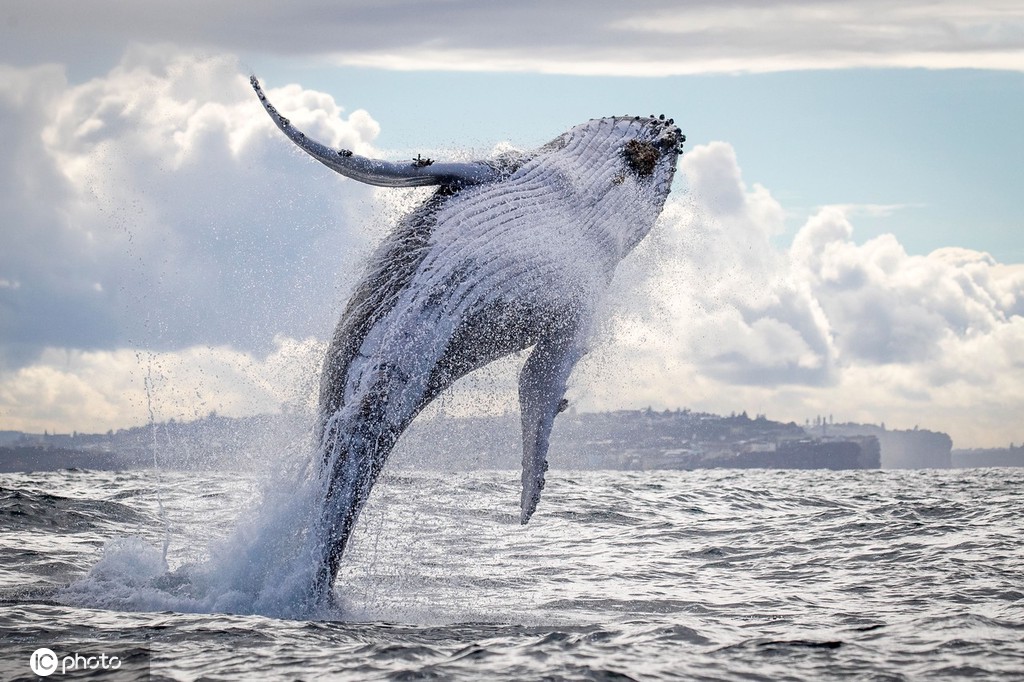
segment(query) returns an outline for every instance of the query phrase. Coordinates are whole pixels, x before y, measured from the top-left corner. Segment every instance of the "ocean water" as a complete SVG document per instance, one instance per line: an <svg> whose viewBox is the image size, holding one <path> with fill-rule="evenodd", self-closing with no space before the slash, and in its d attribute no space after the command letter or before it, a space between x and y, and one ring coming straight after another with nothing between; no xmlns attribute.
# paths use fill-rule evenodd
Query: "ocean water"
<svg viewBox="0 0 1024 682"><path fill-rule="evenodd" d="M285 536L259 556L239 550L237 529L284 499L269 495L261 513L259 498L266 482L255 474L162 472L157 500L155 472L66 472L0 475L0 677L34 679L27 658L36 648L121 656L145 663L136 674L155 679L683 679L750 680L1024 678L1024 469L976 469L939 471L807 471L579 472L552 470L538 512L527 527L518 525L518 472L391 472L381 481L362 517L336 588L337 604L314 612L282 614L280 603L260 614L257 602L222 593L210 570L267 574L266 562L279 561L295 545ZM261 533L300 534L299 529L263 524Z"/></svg>

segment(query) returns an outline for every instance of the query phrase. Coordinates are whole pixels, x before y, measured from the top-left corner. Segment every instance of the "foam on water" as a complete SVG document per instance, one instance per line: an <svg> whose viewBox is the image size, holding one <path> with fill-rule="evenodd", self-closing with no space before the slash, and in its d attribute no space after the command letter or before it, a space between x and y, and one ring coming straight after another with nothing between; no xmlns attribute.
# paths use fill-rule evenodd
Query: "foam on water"
<svg viewBox="0 0 1024 682"><path fill-rule="evenodd" d="M317 531L325 488L324 482L309 464L314 456L285 458L281 469L269 473L256 500L244 506L230 535L208 542L204 559L169 568L166 559L168 539L162 548L138 536L116 537L105 543L99 560L87 574L57 594L60 600L70 604L134 610L170 610L183 612L257 614L290 618L337 618L337 607L313 598L311 587L323 550L322 534ZM183 535L174 540L188 544L196 540Z"/></svg>

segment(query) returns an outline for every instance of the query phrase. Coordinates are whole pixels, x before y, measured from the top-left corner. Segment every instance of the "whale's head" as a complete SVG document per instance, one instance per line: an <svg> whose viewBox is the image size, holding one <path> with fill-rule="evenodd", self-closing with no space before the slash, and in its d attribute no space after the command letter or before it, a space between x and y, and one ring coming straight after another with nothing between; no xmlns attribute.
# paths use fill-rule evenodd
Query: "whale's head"
<svg viewBox="0 0 1024 682"><path fill-rule="evenodd" d="M650 230L662 209L670 190L685 137L673 121L662 116L634 117L623 116L597 119L578 125L541 147L528 165L541 166L560 176L561 181L569 184L577 198L579 209L592 216L592 220L603 224L620 247L620 256L632 249Z"/></svg>

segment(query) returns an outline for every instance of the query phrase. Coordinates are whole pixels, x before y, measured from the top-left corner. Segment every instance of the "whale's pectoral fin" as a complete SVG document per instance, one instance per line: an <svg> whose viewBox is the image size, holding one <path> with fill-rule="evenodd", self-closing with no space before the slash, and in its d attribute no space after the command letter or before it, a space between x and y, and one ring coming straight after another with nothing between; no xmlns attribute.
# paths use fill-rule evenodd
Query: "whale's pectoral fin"
<svg viewBox="0 0 1024 682"><path fill-rule="evenodd" d="M440 185L465 186L491 181L498 178L501 173L496 166L483 162L453 163L440 163L420 157L409 162L398 163L366 158L345 149L333 149L308 137L292 125L268 100L255 76L250 76L250 82L265 109L280 130L299 147L326 166L347 177L369 184L388 187L406 187Z"/></svg>
<svg viewBox="0 0 1024 682"><path fill-rule="evenodd" d="M573 331L555 337L542 339L534 348L523 368L520 377L519 388L523 433L523 461L521 511L521 523L526 524L536 509L544 485L550 434L556 414L563 410L565 405L564 394L568 378L575 364L585 352L577 333Z"/></svg>

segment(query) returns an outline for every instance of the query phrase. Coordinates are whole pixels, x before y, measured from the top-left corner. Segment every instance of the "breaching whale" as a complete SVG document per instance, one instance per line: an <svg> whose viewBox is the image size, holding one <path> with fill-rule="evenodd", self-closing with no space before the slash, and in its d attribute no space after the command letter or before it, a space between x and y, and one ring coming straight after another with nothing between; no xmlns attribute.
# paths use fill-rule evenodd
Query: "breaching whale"
<svg viewBox="0 0 1024 682"><path fill-rule="evenodd" d="M276 110L253 76L250 82L267 112L283 133L313 158L348 178L383 187L437 186L436 191L401 221L378 248L339 321L323 363L317 429L326 484L319 531L324 542L313 595L328 595L353 526L399 436L426 405L462 376L497 359L532 347L519 378L523 447L521 524L534 513L544 486L549 437L556 414L564 409L566 384L574 365L585 354L597 306L618 264L652 228L668 195L685 138L671 118L620 116L592 120L576 126L534 151L504 153L488 160L447 164L422 158L396 163L364 158L344 149L333 149L307 137Z"/></svg>

